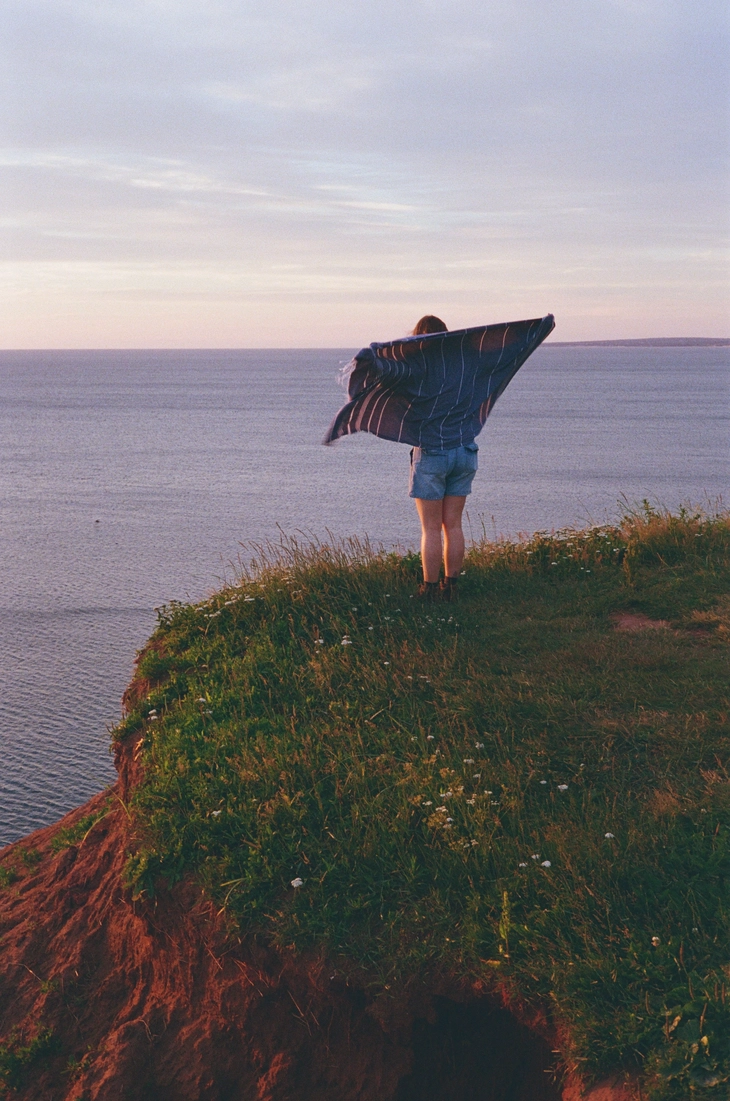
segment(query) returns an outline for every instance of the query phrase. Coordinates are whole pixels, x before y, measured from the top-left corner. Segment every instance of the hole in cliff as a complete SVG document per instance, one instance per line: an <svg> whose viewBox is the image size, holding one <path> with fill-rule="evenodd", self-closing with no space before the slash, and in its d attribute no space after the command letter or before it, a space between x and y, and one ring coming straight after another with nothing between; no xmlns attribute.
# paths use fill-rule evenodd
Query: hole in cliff
<svg viewBox="0 0 730 1101"><path fill-rule="evenodd" d="M413 1070L399 1085L394 1101L559 1101L560 1091L553 1078L555 1058L546 1042L521 1024L507 1011L480 1001L461 1003L438 997L433 999L435 1016L429 1021L419 1019L414 1023L412 1036Z"/></svg>

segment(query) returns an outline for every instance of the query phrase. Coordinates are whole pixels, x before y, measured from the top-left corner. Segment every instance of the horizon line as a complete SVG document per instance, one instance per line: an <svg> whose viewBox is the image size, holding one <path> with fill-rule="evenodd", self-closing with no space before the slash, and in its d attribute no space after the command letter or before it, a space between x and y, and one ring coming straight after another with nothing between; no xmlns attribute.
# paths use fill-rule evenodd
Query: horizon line
<svg viewBox="0 0 730 1101"><path fill-rule="evenodd" d="M235 346L201 346L159 347L153 346L141 347L137 346L119 347L88 347L0 348L0 355L9 353L64 352L203 352L252 351L346 351L355 346L337 345L285 346L263 345ZM604 340L560 341L545 340L540 346L545 347L723 347L730 346L730 337L654 337L650 338L621 338Z"/></svg>

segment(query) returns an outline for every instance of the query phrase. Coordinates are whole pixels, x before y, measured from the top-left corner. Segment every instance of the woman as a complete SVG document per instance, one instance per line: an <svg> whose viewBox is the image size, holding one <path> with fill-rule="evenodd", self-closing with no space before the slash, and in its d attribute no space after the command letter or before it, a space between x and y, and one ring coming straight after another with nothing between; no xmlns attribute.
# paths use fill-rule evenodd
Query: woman
<svg viewBox="0 0 730 1101"><path fill-rule="evenodd" d="M343 373L350 401L337 413L323 442L328 445L345 435L363 431L412 446L410 496L415 498L422 529L421 547L423 576L418 595L427 600L454 598L464 555L464 538L461 523L463 508L477 468L477 446L475 441L496 401L520 366L554 328L554 317L549 314L543 318L451 331L434 315L423 316L410 337L386 343L374 343L359 352ZM442 556L446 571L440 587L439 575Z"/></svg>
<svg viewBox="0 0 730 1101"><path fill-rule="evenodd" d="M410 496L415 499L421 526L421 555L423 580L417 595L430 602L439 595L448 602L454 599L465 552L465 541L462 526L462 514L478 464L476 443L472 442L445 450L429 450L415 446L411 451ZM448 331L443 321L433 315L426 315L419 320L411 335L416 336ZM444 577L439 586L439 576L443 554Z"/></svg>

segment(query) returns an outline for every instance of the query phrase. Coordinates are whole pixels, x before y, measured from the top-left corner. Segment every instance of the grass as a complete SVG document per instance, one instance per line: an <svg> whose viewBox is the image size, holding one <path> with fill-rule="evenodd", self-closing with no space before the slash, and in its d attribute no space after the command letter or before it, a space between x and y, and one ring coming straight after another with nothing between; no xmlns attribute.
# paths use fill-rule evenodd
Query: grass
<svg viewBox="0 0 730 1101"><path fill-rule="evenodd" d="M300 950L316 949L350 961L375 991L447 973L505 985L522 998L550 1004L570 1035L569 1057L589 1076L636 1067L655 1099L724 1096L730 1076L730 778L729 771L730 516L686 511L675 516L646 506L614 526L539 535L522 543L478 544L469 551L459 604L424 605L413 599L419 561L355 545L303 547L292 539L259 555L246 577L198 605L168 605L138 667L149 693L116 731L118 739L142 728L146 778L133 800L139 844L126 869L136 892L153 894L157 882L195 875L236 929ZM670 627L633 632L616 631L611 616L617 612L641 613Z"/></svg>
<svg viewBox="0 0 730 1101"><path fill-rule="evenodd" d="M21 1041L15 1033L11 1034L8 1044L0 1044L0 1088L7 1097L8 1092L22 1089L32 1071L52 1057L56 1050L57 1046L52 1030L45 1028L40 1028L35 1037L26 1042Z"/></svg>

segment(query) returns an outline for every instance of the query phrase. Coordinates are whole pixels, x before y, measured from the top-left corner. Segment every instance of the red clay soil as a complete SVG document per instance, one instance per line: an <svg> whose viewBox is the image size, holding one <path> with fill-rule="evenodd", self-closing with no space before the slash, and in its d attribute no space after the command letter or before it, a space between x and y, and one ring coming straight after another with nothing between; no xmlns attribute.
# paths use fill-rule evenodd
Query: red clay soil
<svg viewBox="0 0 730 1101"><path fill-rule="evenodd" d="M189 885L144 904L134 903L120 878L131 838L124 804L136 770L131 746L120 754L120 779L112 794L109 813L94 826L81 843L54 853L50 844L59 830L102 807L110 796L101 794L60 822L0 851L0 869L16 869L20 878L0 890L0 1079L10 1083L5 1096L21 1101L435 1101L627 1101L632 1094L622 1086L605 1084L585 1094L575 1080L556 1086L556 1036L545 1017L509 1008L476 987L448 986L374 1000L324 960L307 961L255 945L230 942L207 901ZM46 1034L47 1043L28 1055L29 1042ZM29 865L24 853L39 854Z"/></svg>

